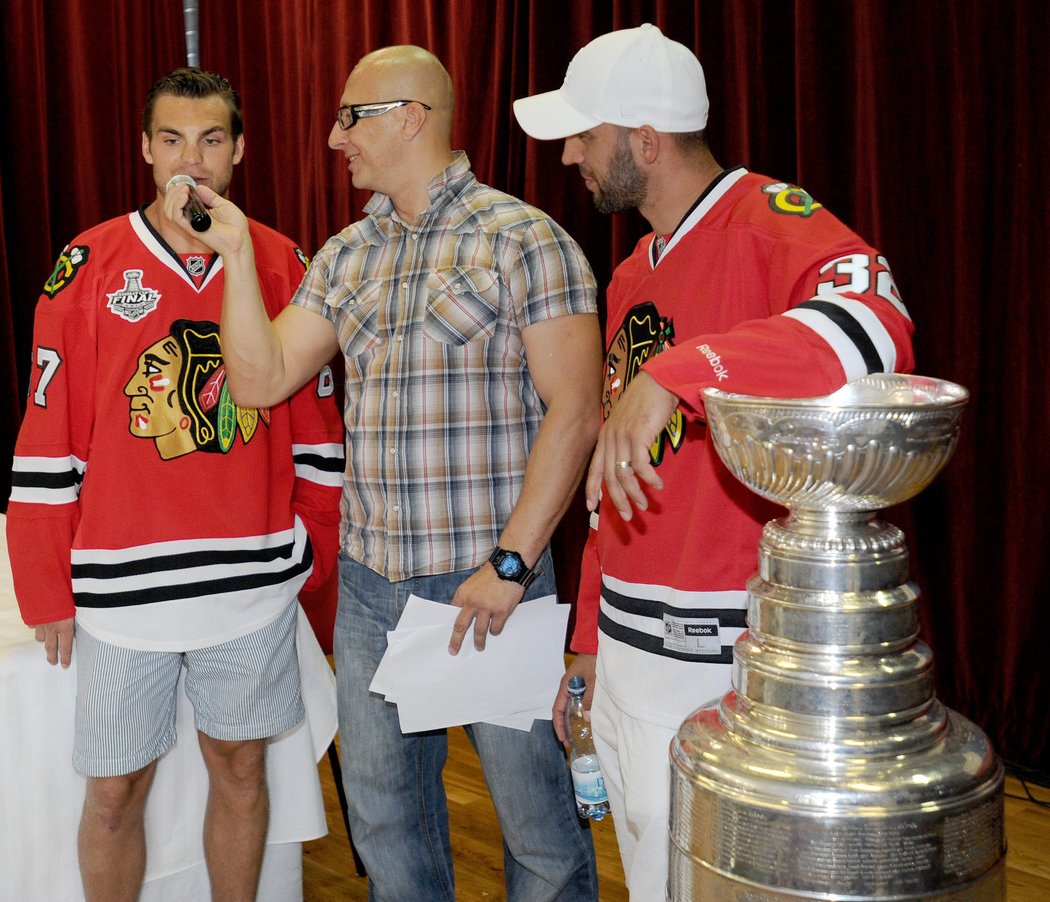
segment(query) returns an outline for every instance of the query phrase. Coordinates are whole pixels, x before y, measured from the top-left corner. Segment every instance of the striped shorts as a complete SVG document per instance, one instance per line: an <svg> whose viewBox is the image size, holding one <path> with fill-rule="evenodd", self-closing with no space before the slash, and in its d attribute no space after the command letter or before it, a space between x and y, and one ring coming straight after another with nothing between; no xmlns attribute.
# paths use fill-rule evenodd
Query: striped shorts
<svg viewBox="0 0 1050 902"><path fill-rule="evenodd" d="M124 648L101 641L78 625L76 632L77 693L75 715L73 765L78 772L91 777L119 776L140 770L172 747L176 739L177 688L182 667L186 667L185 692L193 706L196 729L215 739L227 741L255 740L274 736L296 725L304 716L295 638L299 602L293 602L274 622L254 632L222 644L185 652L160 652Z"/></svg>

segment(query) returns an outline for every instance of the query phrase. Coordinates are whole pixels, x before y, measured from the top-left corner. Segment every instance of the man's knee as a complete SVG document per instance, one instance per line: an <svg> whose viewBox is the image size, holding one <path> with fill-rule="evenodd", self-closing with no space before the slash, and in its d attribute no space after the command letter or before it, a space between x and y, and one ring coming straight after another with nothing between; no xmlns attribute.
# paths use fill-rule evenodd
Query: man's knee
<svg viewBox="0 0 1050 902"><path fill-rule="evenodd" d="M223 741L199 733L200 746L212 785L223 784L238 787L242 790L264 786L266 777L266 764L265 760L267 740Z"/></svg>
<svg viewBox="0 0 1050 902"><path fill-rule="evenodd" d="M118 829L131 818L141 818L155 767L155 761L145 768L130 774L110 777L88 777L85 799L84 812L86 817L111 830Z"/></svg>

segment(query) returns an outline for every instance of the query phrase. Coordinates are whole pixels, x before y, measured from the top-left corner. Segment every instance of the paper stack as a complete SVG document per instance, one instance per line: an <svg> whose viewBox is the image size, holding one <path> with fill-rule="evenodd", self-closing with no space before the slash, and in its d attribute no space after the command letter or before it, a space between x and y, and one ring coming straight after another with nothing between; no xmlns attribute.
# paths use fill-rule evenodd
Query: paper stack
<svg viewBox="0 0 1050 902"><path fill-rule="evenodd" d="M552 705L564 672L564 645L569 605L557 604L555 595L519 603L499 636L488 635L484 652L474 649L469 631L457 656L450 655L448 645L459 608L411 596L394 631L388 633L388 647L369 688L397 705L402 732L410 733L481 721L522 730L531 730L534 719L550 719Z"/></svg>

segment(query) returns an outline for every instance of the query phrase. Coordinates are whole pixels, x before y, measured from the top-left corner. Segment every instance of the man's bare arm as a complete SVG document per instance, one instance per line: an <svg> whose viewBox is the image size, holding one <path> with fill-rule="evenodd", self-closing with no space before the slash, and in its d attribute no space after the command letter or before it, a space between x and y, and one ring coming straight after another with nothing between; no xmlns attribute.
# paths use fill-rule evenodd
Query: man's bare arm
<svg viewBox="0 0 1050 902"><path fill-rule="evenodd" d="M522 333L531 377L547 409L528 461L521 495L500 537L500 545L519 552L528 564L534 564L548 543L553 532L568 507L591 454L600 419L601 337L596 314L566 315L527 327ZM486 563L457 589L452 604L461 607L450 642L450 652L457 653L472 622L475 647L483 650L487 633L499 634L525 591L519 585L499 579L492 566Z"/></svg>
<svg viewBox="0 0 1050 902"><path fill-rule="evenodd" d="M334 325L320 315L289 305L272 323L265 308L256 270L255 257L246 216L237 206L203 186L197 187L198 197L209 209L213 225L205 232L194 232L181 211L189 195L185 184L169 188L165 195L165 213L175 223L221 255L224 269L224 297L221 330L224 362L231 396L242 406L265 407L283 401L320 370L339 349Z"/></svg>

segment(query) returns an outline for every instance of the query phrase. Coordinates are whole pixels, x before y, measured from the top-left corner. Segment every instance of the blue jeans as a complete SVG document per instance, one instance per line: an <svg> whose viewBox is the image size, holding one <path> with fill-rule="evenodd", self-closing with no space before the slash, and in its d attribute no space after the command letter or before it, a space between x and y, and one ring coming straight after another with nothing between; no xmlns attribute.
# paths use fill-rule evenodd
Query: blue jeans
<svg viewBox="0 0 1050 902"><path fill-rule="evenodd" d="M415 578L394 583L344 556L340 558L340 598L334 638L342 766L353 838L370 877L369 899L375 902L453 902L455 895L446 800L442 774L447 755L446 730L402 734L395 706L367 690L387 646L386 632L394 629L410 594L447 604L471 571ZM530 733L479 722L465 728L479 756L502 830L508 902L597 900L597 872L589 826L577 818L570 775L562 749L549 722L537 720ZM544 570L527 592L525 600L555 593L553 570L548 552L539 564Z"/></svg>

